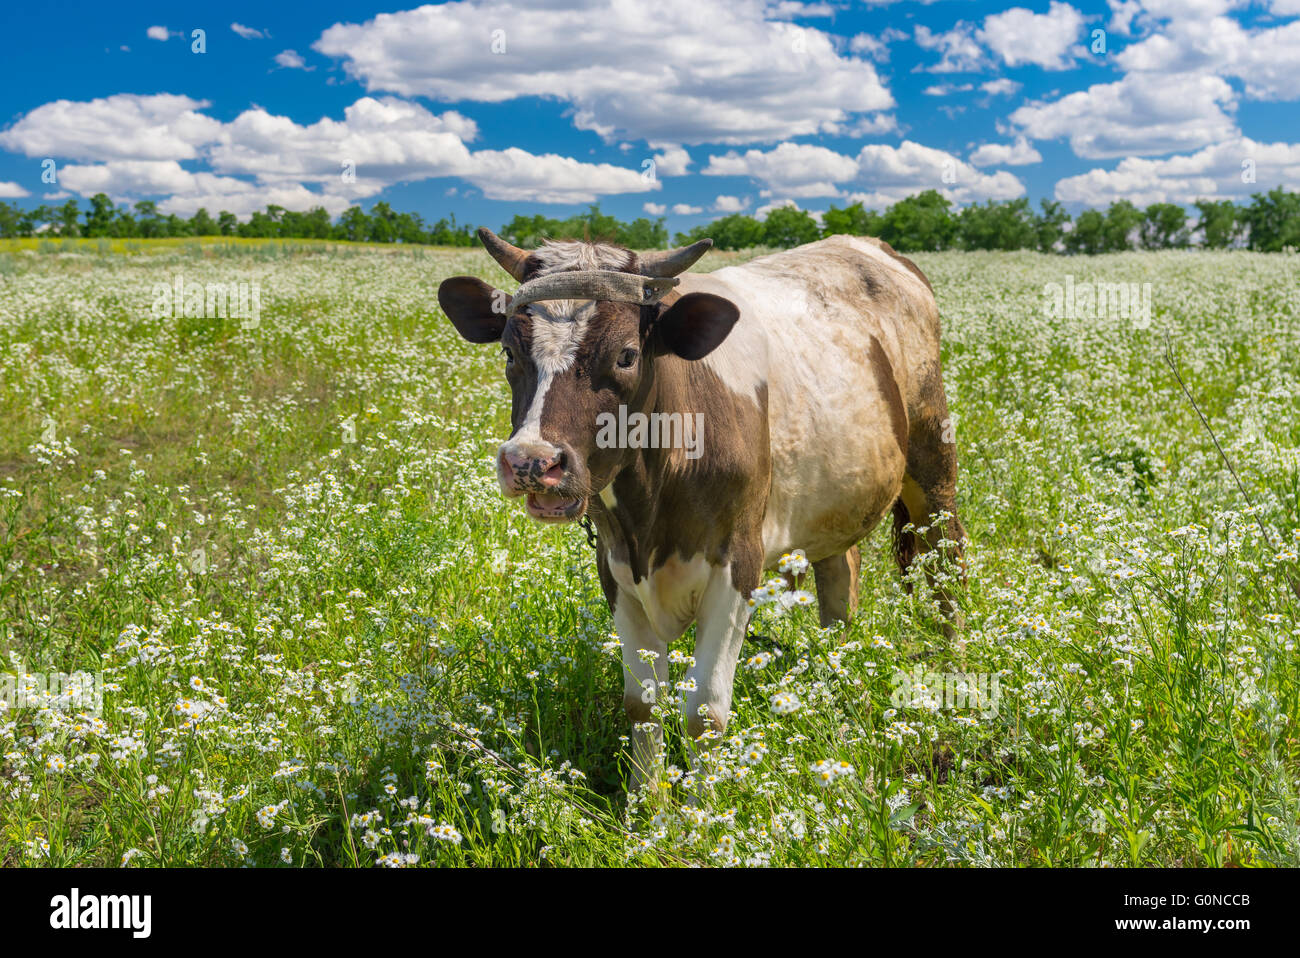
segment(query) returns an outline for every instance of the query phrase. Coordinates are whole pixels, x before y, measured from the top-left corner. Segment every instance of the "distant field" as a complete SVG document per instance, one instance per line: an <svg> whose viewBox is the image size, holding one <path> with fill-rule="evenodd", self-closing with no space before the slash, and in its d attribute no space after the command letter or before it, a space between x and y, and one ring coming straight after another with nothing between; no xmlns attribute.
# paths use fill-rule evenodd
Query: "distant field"
<svg viewBox="0 0 1300 958"><path fill-rule="evenodd" d="M621 666L582 530L541 528L496 492L492 456L510 426L498 351L463 343L437 307L438 282L459 272L510 283L482 251L185 238L177 241L0 241L0 652L33 690L49 671L103 673L102 709L0 708L0 860L5 865L757 865L1300 865L1299 605L1286 580L1300 577L1300 258L1186 251L1071 258L1021 254L919 254L945 319L945 371L962 469L958 501L970 539L964 634L945 640L922 578L903 590L882 529L865 543L861 614L851 628L819 632L814 611L762 612L756 629L780 642L784 655L741 670L728 739L691 773L680 728L670 728L671 781L636 814L625 814ZM155 289L177 282L258 285L258 319L154 313ZM899 674L977 673L998 678L996 710L898 701ZM1090 282L1150 284L1150 313L1056 316L1045 290ZM1255 504L1252 512L1161 357L1168 332L1186 379ZM755 255L710 253L697 268L708 270ZM824 786L816 770L825 760L850 766Z"/></svg>

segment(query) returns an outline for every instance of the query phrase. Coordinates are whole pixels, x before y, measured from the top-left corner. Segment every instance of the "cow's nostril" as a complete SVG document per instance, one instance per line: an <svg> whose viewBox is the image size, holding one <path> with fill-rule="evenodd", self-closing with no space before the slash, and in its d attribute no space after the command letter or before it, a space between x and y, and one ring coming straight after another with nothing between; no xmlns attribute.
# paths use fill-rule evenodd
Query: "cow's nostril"
<svg viewBox="0 0 1300 958"><path fill-rule="evenodd" d="M501 484L507 495L521 495L527 492L544 492L552 490L563 482L566 476L567 455L554 447L526 445L520 448L505 447L498 452L497 467Z"/></svg>

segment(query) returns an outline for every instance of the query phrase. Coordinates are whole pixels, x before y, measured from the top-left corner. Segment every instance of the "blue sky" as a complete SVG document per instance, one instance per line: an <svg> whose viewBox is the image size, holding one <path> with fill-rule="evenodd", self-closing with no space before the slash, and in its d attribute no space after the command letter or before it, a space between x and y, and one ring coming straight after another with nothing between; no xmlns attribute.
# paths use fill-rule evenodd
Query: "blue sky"
<svg viewBox="0 0 1300 958"><path fill-rule="evenodd" d="M0 196L25 206L106 192L121 204L154 198L165 213L228 209L243 217L271 202L297 209L323 204L331 213L383 199L400 209L498 226L517 212L564 216L594 201L622 218L664 214L675 231L735 210L756 213L787 202L815 212L858 200L876 208L925 188L939 189L957 203L1018 197L1059 199L1072 211L1121 199L1186 203L1202 197L1242 199L1271 186L1300 187L1300 0L1106 0L1086 4L1048 0L1010 7L964 0L825 0L667 0L616 2L470 0L419 7L326 1L309 4L160 4L9 6L4 38L7 83L0 87ZM42 182L45 160L54 160L58 183ZM204 53L193 52L195 29L203 31Z"/></svg>

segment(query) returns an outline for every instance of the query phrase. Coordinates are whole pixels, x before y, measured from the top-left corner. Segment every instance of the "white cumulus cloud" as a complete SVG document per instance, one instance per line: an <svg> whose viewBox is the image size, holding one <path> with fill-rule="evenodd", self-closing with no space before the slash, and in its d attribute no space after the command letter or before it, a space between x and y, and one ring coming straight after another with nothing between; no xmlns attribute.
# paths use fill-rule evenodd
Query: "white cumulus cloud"
<svg viewBox="0 0 1300 958"><path fill-rule="evenodd" d="M1268 100L1292 100L1300 98L1300 20L1273 27L1248 29L1231 17L1217 16L1208 18L1192 17L1177 19L1145 39L1124 48L1116 56L1116 62L1127 71L1158 75L1171 73L1204 72L1241 80L1248 98Z"/></svg>
<svg viewBox="0 0 1300 958"><path fill-rule="evenodd" d="M1033 102L1020 107L1009 116L1016 130L1034 139L1067 139L1076 155L1091 159L1161 154L1195 148L1234 137L1238 132L1235 120L1236 96L1231 86L1221 78L1203 74L1128 74L1117 82L1094 85L1049 102Z"/></svg>
<svg viewBox="0 0 1300 958"><path fill-rule="evenodd" d="M1025 186L1016 176L1003 170L987 174L947 152L906 140L897 147L881 144L869 144L863 147L857 157L859 171L855 182L866 189L849 195L850 202L861 201L867 206L880 207L929 189L935 189L954 202L963 203L984 199L1006 200L1025 195Z"/></svg>
<svg viewBox="0 0 1300 958"><path fill-rule="evenodd" d="M1157 202L1188 204L1200 199L1225 199L1244 200L1252 194L1280 186L1290 190L1300 189L1300 143L1261 143L1246 137L1236 137L1189 154L1153 159L1130 157L1123 160L1112 170L1096 169L1058 181L1055 188L1056 198L1064 202L1077 202L1095 206L1126 198L1140 207Z"/></svg>
<svg viewBox="0 0 1300 958"><path fill-rule="evenodd" d="M707 166L701 171L705 175L747 176L763 181L771 190L790 197L835 196L840 193L836 183L851 179L857 172L857 164L853 158L821 146L783 142L770 151L752 149L742 153L731 151L724 155L711 156Z"/></svg>
<svg viewBox="0 0 1300 958"><path fill-rule="evenodd" d="M681 176L686 174L692 161L687 151L679 146L671 145L662 148L661 152L652 157L655 163L656 175Z"/></svg>
<svg viewBox="0 0 1300 958"><path fill-rule="evenodd" d="M749 198L739 198L732 195L718 195L711 206L711 211L722 213L738 213L748 209L750 202Z"/></svg>
<svg viewBox="0 0 1300 958"><path fill-rule="evenodd" d="M1022 84L1007 78L1000 78L989 81L980 84L980 89L991 96L1000 95L1011 95L1021 88Z"/></svg>
<svg viewBox="0 0 1300 958"><path fill-rule="evenodd" d="M30 156L46 156L85 160L126 159L181 160L197 158L201 147L215 140L221 128L220 122L199 112L211 104L185 96L168 94L143 95L120 94L88 101L56 100L31 110L0 134L0 148Z"/></svg>
<svg viewBox="0 0 1300 958"><path fill-rule="evenodd" d="M476 185L488 198L551 203L591 203L603 195L654 191L661 185L636 168L585 162L555 154L536 155L518 148L472 151L468 145L478 136L475 122L452 110L438 116L419 104L390 97L363 97L345 109L342 121L327 117L305 125L255 106L224 123L202 113L209 103L171 94L144 96L124 94L90 101L56 101L33 109L0 134L0 148L32 156L58 157L75 161L60 168L61 184L84 196L103 191L118 201L163 194L167 209L192 211L200 206L246 214L273 202L295 210L321 204L334 213L393 184L437 177L457 177ZM179 161L206 163L207 169L189 170ZM669 165L681 158L666 150Z"/></svg>
<svg viewBox="0 0 1300 958"><path fill-rule="evenodd" d="M859 198L873 205L885 205L927 189L936 189L958 203L978 199L1009 199L1025 195L1024 183L1007 171L986 173L947 152L905 139L899 146L867 144L853 157L818 146L784 143L769 151L754 150L711 157L705 175L743 175L759 180L767 187L765 193L792 202L795 197L823 196L842 197L847 189L850 203Z"/></svg>
<svg viewBox="0 0 1300 958"><path fill-rule="evenodd" d="M950 30L937 34L924 25L917 25L914 32L915 43L923 49L940 51L941 56L940 62L926 68L930 73L981 72L987 65L987 57L974 35L974 26L960 21Z"/></svg>
<svg viewBox="0 0 1300 958"><path fill-rule="evenodd" d="M997 55L1008 66L1035 65L1048 70L1063 70L1072 66L1077 53L1081 52L1077 41L1084 22L1083 14L1069 4L1052 0L1047 14L1037 14L1025 8L1017 7L987 17L977 35L978 39Z"/></svg>
<svg viewBox="0 0 1300 958"><path fill-rule="evenodd" d="M922 91L924 95L933 96L946 96L956 93L972 91L973 87L971 83L956 84L948 83L941 83L926 88Z"/></svg>
<svg viewBox="0 0 1300 958"><path fill-rule="evenodd" d="M641 139L649 142L742 144L839 131L857 114L889 109L895 102L869 61L842 53L828 33L767 16L766 6L754 0L661 0L654 4L575 2L526 3L522 0L466 0L373 17L362 24L340 23L327 28L312 48L342 61L347 72L368 89L448 101L502 102L541 94L570 104L575 125L610 140Z"/></svg>
<svg viewBox="0 0 1300 958"><path fill-rule="evenodd" d="M305 61L302 56L292 49L287 49L274 56L274 62L281 67L289 69L296 69L311 70L315 67L307 67Z"/></svg>
<svg viewBox="0 0 1300 958"><path fill-rule="evenodd" d="M1034 164L1042 161L1042 156L1028 141L1024 136L1016 138L1015 142L1011 145L990 143L981 145L970 156L970 162L977 166L1010 166Z"/></svg>

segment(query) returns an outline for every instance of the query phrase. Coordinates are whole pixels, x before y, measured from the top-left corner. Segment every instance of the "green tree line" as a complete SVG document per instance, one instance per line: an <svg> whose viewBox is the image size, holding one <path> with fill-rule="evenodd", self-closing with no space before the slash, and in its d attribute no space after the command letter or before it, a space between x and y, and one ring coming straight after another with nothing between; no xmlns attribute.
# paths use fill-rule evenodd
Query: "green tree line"
<svg viewBox="0 0 1300 958"><path fill-rule="evenodd" d="M241 223L231 212L220 211L215 218L202 207L189 218L160 213L154 201L140 201L131 208L117 207L105 193L91 196L89 209L82 211L74 198L58 206L41 205L27 211L0 201L0 237L43 235L136 238L227 236L262 238L303 238L461 246L469 246L477 242L471 227L457 224L454 215L428 225L418 213L397 212L383 201L375 203L368 214L359 206L352 206L334 221L322 206L298 213L273 204Z"/></svg>
<svg viewBox="0 0 1300 958"><path fill-rule="evenodd" d="M1253 195L1249 206L1228 200L1201 200L1194 204L1198 217L1173 203L1155 203L1141 210L1127 200L1114 201L1106 210L1087 209L1073 219L1058 202L1043 199L1036 211L1026 199L977 203L958 209L934 189L906 198L881 211L867 209L860 203L826 209L820 223L808 212L791 207L773 208L763 220L743 214L732 214L675 235L680 245L708 236L723 250L761 246L787 248L839 233L880 237L901 252L946 250L1024 250L1086 254L1142 249L1243 247L1268 252L1300 247L1300 194L1277 188ZM202 207L190 218L161 214L153 201L140 201L130 208L118 207L103 193L91 197L89 210L82 210L73 198L58 206L38 206L28 211L0 201L0 237L43 235L139 238L201 236L325 239L471 247L478 241L471 226L457 224L454 214L429 225L419 214L394 211L386 202L376 202L368 213L354 205L333 221L322 206L300 213L273 204L242 222L225 210L214 218ZM562 220L541 215L517 215L500 230L508 240L529 249L546 239L600 239L636 249L661 248L669 241L663 217L624 222L594 206Z"/></svg>
<svg viewBox="0 0 1300 958"><path fill-rule="evenodd" d="M1195 244L1209 249L1239 246L1273 252L1300 245L1300 194L1279 188L1253 195L1251 205L1238 205L1229 200L1203 200L1193 204L1200 215L1194 219L1178 204L1155 203L1141 210L1126 200L1114 201L1106 210L1086 209L1073 220L1058 202L1043 199L1037 212L1026 199L972 204L957 211L938 191L930 190L899 201L882 212L865 209L861 203L827 209L820 224L808 213L791 207L772 209L764 221L742 214L732 214L675 236L679 245L708 236L722 249L740 249L754 246L787 247L842 233L882 238L900 252L951 250L1031 250L1089 254L1129 250L1183 248Z"/></svg>

